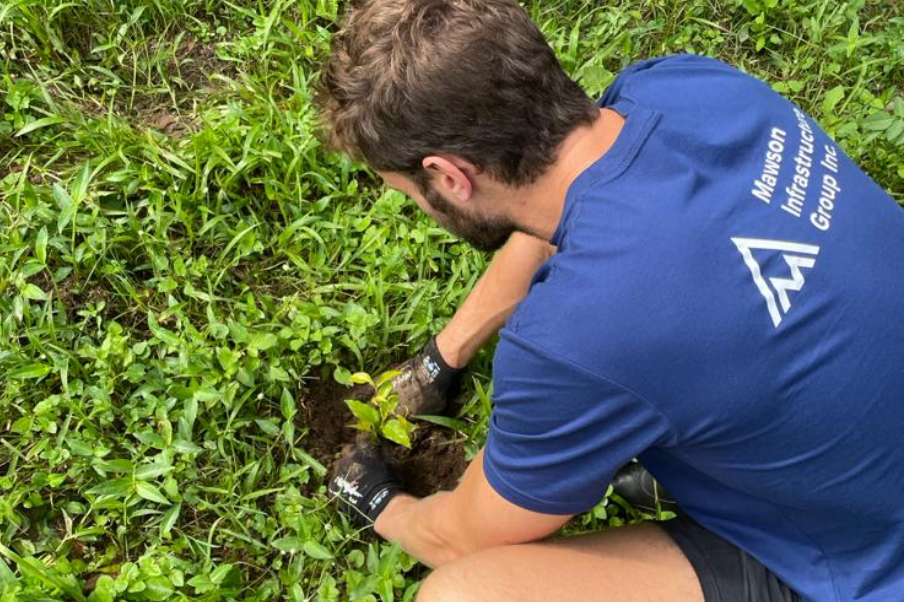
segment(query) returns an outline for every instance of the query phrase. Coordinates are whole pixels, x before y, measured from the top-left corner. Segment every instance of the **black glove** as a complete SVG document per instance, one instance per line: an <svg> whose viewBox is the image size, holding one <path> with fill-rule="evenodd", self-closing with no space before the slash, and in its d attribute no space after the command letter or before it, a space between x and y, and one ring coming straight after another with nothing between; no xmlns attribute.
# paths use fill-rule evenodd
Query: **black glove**
<svg viewBox="0 0 904 602"><path fill-rule="evenodd" d="M371 527L392 498L403 492L398 480L392 472L369 434L361 433L353 444L344 446L340 458L333 464L328 483L328 491L339 499L341 505L351 516L357 525Z"/></svg>
<svg viewBox="0 0 904 602"><path fill-rule="evenodd" d="M402 372L391 379L393 390L400 400L395 412L405 416L420 414L438 414L444 409L448 401L454 398L458 391L459 380L464 369L451 367L443 358L436 345L436 337L433 337L419 354L392 369Z"/></svg>

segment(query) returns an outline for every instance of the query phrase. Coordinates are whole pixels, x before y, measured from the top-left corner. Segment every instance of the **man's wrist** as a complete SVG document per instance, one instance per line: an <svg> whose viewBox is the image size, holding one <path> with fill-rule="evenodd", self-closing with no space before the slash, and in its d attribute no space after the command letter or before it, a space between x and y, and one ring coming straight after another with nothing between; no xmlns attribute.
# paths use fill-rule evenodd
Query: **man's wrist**
<svg viewBox="0 0 904 602"><path fill-rule="evenodd" d="M373 528L376 533L385 539L389 540L393 539L392 534L396 531L393 527L399 512L404 512L404 509L417 502L418 498L405 493L401 493L394 496L380 513L374 522Z"/></svg>
<svg viewBox="0 0 904 602"><path fill-rule="evenodd" d="M435 343L438 351L447 365L455 369L462 369L467 365L469 358L464 357L463 346L455 342L454 338L450 336L446 329L435 336Z"/></svg>

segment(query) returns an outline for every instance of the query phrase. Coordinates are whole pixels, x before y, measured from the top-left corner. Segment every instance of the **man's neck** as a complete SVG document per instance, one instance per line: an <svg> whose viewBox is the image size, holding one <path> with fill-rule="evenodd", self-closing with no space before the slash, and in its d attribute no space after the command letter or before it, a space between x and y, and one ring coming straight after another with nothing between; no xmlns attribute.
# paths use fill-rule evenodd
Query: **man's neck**
<svg viewBox="0 0 904 602"><path fill-rule="evenodd" d="M624 124L625 119L611 109L600 109L600 117L591 125L575 129L560 145L557 159L544 175L533 184L517 191L510 208L512 220L525 232L548 241L552 238L561 218L568 190L577 177L598 160L612 147Z"/></svg>

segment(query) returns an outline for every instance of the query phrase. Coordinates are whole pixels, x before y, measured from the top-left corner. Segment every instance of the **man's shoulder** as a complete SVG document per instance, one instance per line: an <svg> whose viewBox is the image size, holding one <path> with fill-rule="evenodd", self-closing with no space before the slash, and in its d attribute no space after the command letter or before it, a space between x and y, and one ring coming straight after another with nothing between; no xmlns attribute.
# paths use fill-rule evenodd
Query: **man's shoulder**
<svg viewBox="0 0 904 602"><path fill-rule="evenodd" d="M538 354L552 363L567 363L603 378L619 380L618 366L626 359L647 352L659 338L648 330L650 305L657 302L657 295L651 295L645 284L651 282L645 273L630 277L632 270L624 264L634 261L627 257L622 261L608 261L594 249L574 249L566 248L549 261L535 279L529 291L507 323L503 333L517 340L519 348ZM660 333L665 326L657 326Z"/></svg>
<svg viewBox="0 0 904 602"><path fill-rule="evenodd" d="M601 107L640 106L666 113L688 109L709 120L718 119L723 111L713 110L723 106L725 115L731 115L733 111L768 98L776 101L779 97L766 83L719 59L694 54L681 54L642 60L628 66L615 78L598 103Z"/></svg>

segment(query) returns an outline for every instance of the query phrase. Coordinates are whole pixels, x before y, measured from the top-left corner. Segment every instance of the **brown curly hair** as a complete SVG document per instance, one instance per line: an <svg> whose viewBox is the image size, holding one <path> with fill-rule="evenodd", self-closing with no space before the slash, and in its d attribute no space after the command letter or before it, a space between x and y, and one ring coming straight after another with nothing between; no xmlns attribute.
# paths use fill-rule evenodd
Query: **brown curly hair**
<svg viewBox="0 0 904 602"><path fill-rule="evenodd" d="M331 56L322 72L315 99L328 145L368 162L375 169L407 174L423 186L425 176L420 162L429 155L446 154L462 157L500 182L515 186L532 183L556 158L557 147L576 126L593 123L599 114L592 100L566 75L551 48L525 11L513 0L364 0L352 4L341 29L333 39Z"/></svg>

